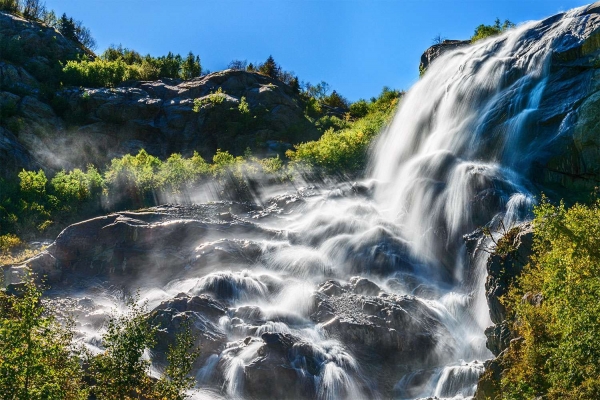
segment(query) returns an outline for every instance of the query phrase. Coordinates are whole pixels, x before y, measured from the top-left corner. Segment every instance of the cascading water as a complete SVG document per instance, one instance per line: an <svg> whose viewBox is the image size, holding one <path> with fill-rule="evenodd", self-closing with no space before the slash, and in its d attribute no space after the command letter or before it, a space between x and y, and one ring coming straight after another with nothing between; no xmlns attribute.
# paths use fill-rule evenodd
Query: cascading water
<svg viewBox="0 0 600 400"><path fill-rule="evenodd" d="M373 153L368 191L346 184L328 193L314 189L276 198L268 212L236 212L233 220L245 229L242 234L230 233L220 222L198 242L182 272L135 282L151 307L188 298L187 309L198 315L194 327L209 339L196 374L201 388L197 398L219 394L230 398L259 397L336 399L341 398L418 397L465 398L473 395L484 361L492 356L485 346L484 329L491 324L484 291L486 252L467 256L463 236L482 226L510 226L527 218L533 199L528 181L529 155L541 148L537 132L536 112L544 96L550 53L557 40L578 36L582 14L578 9L546 21L528 23L497 37L446 53L431 65L425 75L406 95L392 125L383 133ZM92 348L97 344L98 323L86 322L81 330ZM108 297L86 289L81 296ZM359 191L371 192L369 196L356 196ZM81 318L89 320L97 310Z"/></svg>

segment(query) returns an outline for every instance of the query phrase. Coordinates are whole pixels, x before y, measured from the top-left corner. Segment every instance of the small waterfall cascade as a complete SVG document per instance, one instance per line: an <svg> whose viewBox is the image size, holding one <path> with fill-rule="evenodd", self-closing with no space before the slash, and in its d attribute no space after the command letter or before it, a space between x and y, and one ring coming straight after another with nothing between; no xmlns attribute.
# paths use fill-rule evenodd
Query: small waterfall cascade
<svg viewBox="0 0 600 400"><path fill-rule="evenodd" d="M432 63L420 81L406 94L392 123L382 134L371 154L370 179L359 186L344 183L331 192L307 187L300 194L279 196L270 212L243 211L234 216L239 235L231 238L223 222L199 240L183 272L139 282L140 292L151 308L165 302L193 297L186 309L198 314L194 323L206 344L197 374L199 389L197 398L217 396L234 399L272 397L332 399L417 398L463 399L473 397L478 379L483 372L483 361L493 357L485 345L484 329L492 324L485 297L486 253L467 254L463 236L483 226L508 227L528 219L535 193L528 181L530 155L540 150L549 138L536 136L538 116L548 78L549 61L557 41L579 36L581 13L580 8L541 22L529 22L496 37L445 53ZM88 323L81 332L89 346L97 348L99 325ZM103 298L94 287L95 302L106 304L109 290Z"/></svg>

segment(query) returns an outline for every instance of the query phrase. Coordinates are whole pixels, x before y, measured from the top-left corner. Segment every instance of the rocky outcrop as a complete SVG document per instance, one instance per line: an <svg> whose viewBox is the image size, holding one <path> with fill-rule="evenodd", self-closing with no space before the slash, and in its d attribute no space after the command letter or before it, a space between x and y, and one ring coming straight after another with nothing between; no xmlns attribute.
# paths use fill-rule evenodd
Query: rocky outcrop
<svg viewBox="0 0 600 400"><path fill-rule="evenodd" d="M175 152L190 155L195 150L209 160L217 149L227 150L235 154L241 154L249 147L264 154L272 153L270 140L281 143L295 143L317 138L319 133L304 115L302 103L297 93L281 82L256 73L236 70L226 70L184 82L170 80L130 83L129 86L110 89L71 89L60 94L67 104L64 116L67 121L75 121L76 131L71 137L72 145L84 151L76 156L65 154L65 160L78 165L88 159L102 165L112 158L144 148L150 153L164 158ZM239 111L242 102L247 105L247 111Z"/></svg>
<svg viewBox="0 0 600 400"><path fill-rule="evenodd" d="M419 70L422 74L432 62L442 54L450 50L453 50L460 47L467 46L471 44L471 40L445 40L441 43L435 44L427 49L422 55L420 61Z"/></svg>
<svg viewBox="0 0 600 400"><path fill-rule="evenodd" d="M211 355L219 354L227 341L226 334L219 325L219 319L225 315L228 310L221 304L209 296L190 296L182 293L174 298L163 302L153 310L148 317L151 324L157 327L156 345L153 349L157 361L164 362L170 346L175 346L176 338L187 326L195 339L194 346L201 349L200 357L195 362L197 368L203 364Z"/></svg>
<svg viewBox="0 0 600 400"><path fill-rule="evenodd" d="M253 224L239 220L219 219L224 213L218 211L231 209L227 202L188 208L187 214L181 214L178 207L163 207L151 209L145 212L122 212L92 219L71 225L61 232L52 245L22 266L6 267L11 270L25 266L41 277L46 277L48 283L75 284L80 280L96 277L129 287L134 287L136 278L155 279L157 283L168 280L192 270L208 273L219 265L220 257L227 257L231 260L235 259L234 251L245 251L248 255L239 259L240 263L260 254L252 243L242 241L246 237L271 239L277 236L278 231L270 231ZM235 237L237 241L232 242L232 254L227 254L223 247L212 248L207 244L197 247L200 243L208 241L216 235L225 239ZM216 211L212 217L207 216Z"/></svg>
<svg viewBox="0 0 600 400"><path fill-rule="evenodd" d="M493 253L489 257L487 263L487 270L488 274L485 285L488 304L490 311L490 317L494 323L499 324L507 318L506 310L501 301L502 297L507 294L510 287L528 262L532 252L533 236L533 225L529 222L512 228L507 231L498 241Z"/></svg>
<svg viewBox="0 0 600 400"><path fill-rule="evenodd" d="M117 88L87 89L75 88L54 92L61 79L62 64L84 54L95 57L79 44L66 39L57 31L42 24L0 12L0 40L5 51L0 57L0 162L12 167L0 170L0 177L14 178L14 170L41 168L51 171L85 166L91 162L102 168L113 158L137 152L143 148L153 155L165 158L174 153L190 156L196 150L209 161L219 148L240 155L249 147L258 155L283 154L294 143L316 139L321 134L304 114L304 106L297 92L282 82L257 73L230 70L222 71L188 81L166 79L154 82L128 82Z"/></svg>
<svg viewBox="0 0 600 400"><path fill-rule="evenodd" d="M361 345L356 350L360 352L370 352L372 356L377 356L395 364L420 364L426 366L438 365L445 360L436 357L451 357L454 340L439 319L439 315L435 314L422 300L412 296L402 296L381 292L376 284L364 278L353 278L348 285L342 285L336 281L328 281L321 285L314 295L314 310L310 317L316 322L322 323L325 331L350 346Z"/></svg>

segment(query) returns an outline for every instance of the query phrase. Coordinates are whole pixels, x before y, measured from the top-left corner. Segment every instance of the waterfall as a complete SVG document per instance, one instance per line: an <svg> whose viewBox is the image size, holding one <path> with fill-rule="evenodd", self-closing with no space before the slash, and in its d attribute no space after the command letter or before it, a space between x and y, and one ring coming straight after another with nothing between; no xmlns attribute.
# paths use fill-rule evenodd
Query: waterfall
<svg viewBox="0 0 600 400"><path fill-rule="evenodd" d="M539 130L539 109L544 100L553 49L581 35L583 13L579 9L539 22L529 22L496 37L445 53L432 63L418 83L406 94L391 125L381 135L372 151L366 195L357 195L350 184L341 184L332 191L311 187L277 198L267 210L238 212L233 219L240 237L229 237L227 221L212 225L204 221L205 238L199 238L182 273L160 267L162 277L142 282L141 296L155 304L196 296L189 315L198 314L195 325L208 344L196 374L202 393L218 393L229 398L287 397L328 399L349 398L470 398L483 371L483 361L493 356L485 346L484 330L491 324L485 296L487 253L467 254L463 236L483 226L511 226L529 218L536 191L530 183L531 157L561 132L542 135ZM80 323L89 348L97 347L98 330L90 323Z"/></svg>

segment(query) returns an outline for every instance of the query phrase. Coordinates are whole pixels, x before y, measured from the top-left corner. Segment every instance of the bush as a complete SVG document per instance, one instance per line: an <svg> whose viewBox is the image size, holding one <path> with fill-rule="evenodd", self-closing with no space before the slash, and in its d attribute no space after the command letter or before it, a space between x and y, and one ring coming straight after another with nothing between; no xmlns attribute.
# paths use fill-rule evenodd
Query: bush
<svg viewBox="0 0 600 400"><path fill-rule="evenodd" d="M138 71L134 68L129 67L126 63L121 60L113 61L106 61L101 59L97 59L93 61L88 60L72 61L68 61L63 69L64 83L69 85L91 87L113 87L126 80L139 78Z"/></svg>
<svg viewBox="0 0 600 400"><path fill-rule="evenodd" d="M153 382L149 375L150 362L142 357L145 351L155 344L156 327L151 326L147 320L145 306L136 304L137 297L128 301L128 311L122 315L114 314L110 316L106 324L106 332L103 336L102 342L105 349L103 353L90 359L89 362L91 378L95 381L91 391L99 400L128 399L146 397L153 392Z"/></svg>
<svg viewBox="0 0 600 400"><path fill-rule="evenodd" d="M0 254L7 254L12 251L16 248L22 246L23 244L20 238L14 234L8 233L9 234L0 235Z"/></svg>
<svg viewBox="0 0 600 400"><path fill-rule="evenodd" d="M294 150L288 150L285 155L292 160L294 165L302 169L306 167L320 169L326 173L348 173L353 174L363 171L366 165L368 150L372 142L385 124L389 122L398 103L401 92L384 88L379 98L373 98L368 106L368 112L363 118L351 123L346 123L336 118L339 122L340 131L335 131L334 127L330 127L319 140L299 144L294 146ZM328 117L319 121L323 123L328 122L334 124L335 119Z"/></svg>
<svg viewBox="0 0 600 400"><path fill-rule="evenodd" d="M72 346L73 334L72 324L61 325L53 316L53 312L41 303L41 292L29 276L18 295L8 295L5 290L0 291L0 399L88 399L87 392L82 380L83 373L77 349Z"/></svg>
<svg viewBox="0 0 600 400"><path fill-rule="evenodd" d="M475 30L474 34L470 39L473 43L480 40L493 36L497 35L511 28L515 27L515 24L508 20L506 20L502 24L498 18L493 25L486 25L482 24L478 26Z"/></svg>
<svg viewBox="0 0 600 400"><path fill-rule="evenodd" d="M104 175L105 181L109 191L117 195L123 195L135 205L140 206L146 204L146 199L150 197L160 186L160 181L158 173L161 167L162 162L156 157L149 154L143 148L136 156L126 155L119 159L113 159L109 168Z"/></svg>
<svg viewBox="0 0 600 400"><path fill-rule="evenodd" d="M533 398L539 396L549 399L600 399L600 331L597 324L600 319L600 238L600 200L588 206L577 204L569 209L562 203L555 207L544 199L535 209L534 256L505 301L515 317L514 331L524 340L511 346L504 360L506 369L503 373L502 384L502 398L513 399Z"/></svg>
<svg viewBox="0 0 600 400"><path fill-rule="evenodd" d="M199 57L190 52L185 59L170 52L166 56L154 57L149 55L141 56L138 52L120 46L111 46L99 57L94 60L84 59L68 62L63 69L64 83L77 86L94 87L113 87L124 81L133 80L156 80L162 78L174 78L189 79L199 76L202 71Z"/></svg>
<svg viewBox="0 0 600 400"><path fill-rule="evenodd" d="M80 210L83 205L95 199L98 199L103 190L104 182L101 175L93 165L89 165L86 173L79 169L75 169L69 172L63 171L58 172L50 182L52 192L59 201L61 211L71 212Z"/></svg>
<svg viewBox="0 0 600 400"><path fill-rule="evenodd" d="M209 176L210 170L209 164L195 151L191 158L184 158L179 154L172 154L165 162L161 164L158 172L159 176L160 187L173 193L179 193L186 189L192 188L197 183Z"/></svg>

